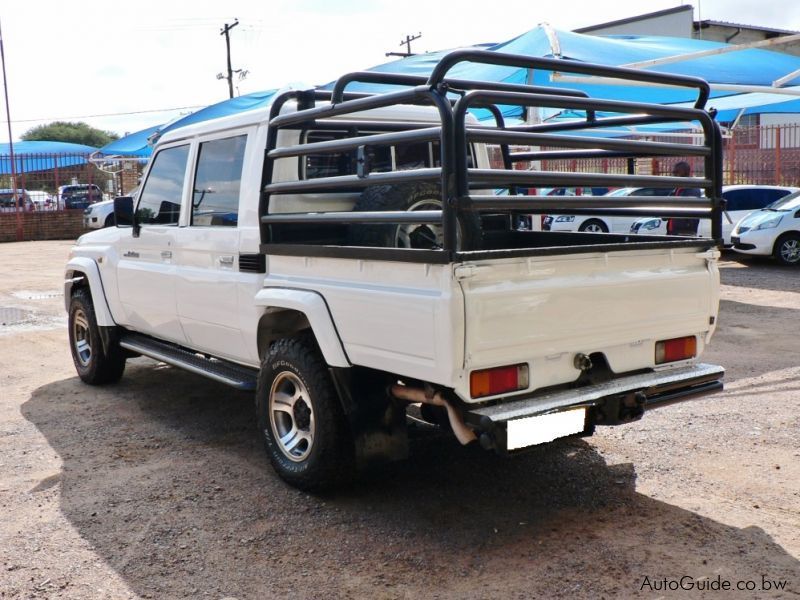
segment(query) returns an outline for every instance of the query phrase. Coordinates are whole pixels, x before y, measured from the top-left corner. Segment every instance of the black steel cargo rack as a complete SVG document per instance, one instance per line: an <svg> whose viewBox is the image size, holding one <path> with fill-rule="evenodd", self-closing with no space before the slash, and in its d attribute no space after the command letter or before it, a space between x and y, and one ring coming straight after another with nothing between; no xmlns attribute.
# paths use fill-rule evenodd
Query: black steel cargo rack
<svg viewBox="0 0 800 600"><path fill-rule="evenodd" d="M476 50L458 50L444 56L428 78L402 74L362 72L348 74L339 79L331 90L288 91L275 99L271 109L262 180L260 207L262 253L442 263L494 256L517 256L616 249L720 244L723 203L721 195L722 165L720 128L705 108L710 88L703 79L585 63ZM457 234L459 222L489 215L539 214L552 213L711 219L712 239L651 237L613 234L563 234L509 230L477 240L461 240ZM609 78L695 89L697 94L693 109L658 104L590 98L584 92L561 88L447 78L454 65L469 62ZM398 211L270 212L271 203L284 195L358 193L369 187L434 182L441 189L441 210ZM431 225L442 228L442 244L432 249L357 246L348 243L346 234L328 239L305 235L311 230L334 228L341 234L353 227ZM277 160L347 152L356 153L357 173L330 177L273 182ZM440 164L423 168L384 172L370 171L369 149L419 142L439 143ZM683 188L702 188L706 197L654 196L612 197L517 195L519 188L589 186ZM673 143L600 137L589 135L601 128L684 122L697 123L703 132L702 143ZM514 170L515 163L556 158L627 158L629 166L627 174ZM701 158L705 169L702 177L640 175L632 171L633 159L645 157ZM500 106L565 108L585 112L585 119L560 123L541 123L506 126ZM439 122L374 119L366 111L402 105L435 106ZM281 131L304 131L347 130L343 138L278 147ZM471 164L470 147L476 143L499 146L503 169L485 169ZM398 90L379 94L345 93L346 87L354 81L395 86ZM470 123L469 109L486 109L493 115L494 124ZM512 146L539 146L537 151L513 152ZM509 195L487 195L489 189L506 189ZM597 117L602 111L616 116ZM286 105L295 101L296 111Z"/></svg>

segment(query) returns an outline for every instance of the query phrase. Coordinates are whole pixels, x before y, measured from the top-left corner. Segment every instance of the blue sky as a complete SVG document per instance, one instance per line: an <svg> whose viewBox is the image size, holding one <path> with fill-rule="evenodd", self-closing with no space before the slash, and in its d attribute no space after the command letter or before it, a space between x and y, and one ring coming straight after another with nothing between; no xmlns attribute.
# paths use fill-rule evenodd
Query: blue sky
<svg viewBox="0 0 800 600"><path fill-rule="evenodd" d="M57 0L4 0L0 15L5 50L14 139L31 127L54 120L83 120L94 126L122 134L151 126L227 97L227 82L216 77L225 70L225 45L219 28L238 17L240 25L231 31L232 68L248 70L247 78L234 83L241 94L297 83L314 84L326 82L343 73L386 62L385 52L401 50L399 44L406 34L423 34L412 46L413 51L427 51L472 44L505 41L544 22L566 30L682 5L675 1L643 0L608 3L591 0L572 0L568 3L507 0L503 3L365 0L263 0L103 2L92 0L70 3ZM800 31L800 3L783 0L703 0L694 3L696 17Z"/></svg>

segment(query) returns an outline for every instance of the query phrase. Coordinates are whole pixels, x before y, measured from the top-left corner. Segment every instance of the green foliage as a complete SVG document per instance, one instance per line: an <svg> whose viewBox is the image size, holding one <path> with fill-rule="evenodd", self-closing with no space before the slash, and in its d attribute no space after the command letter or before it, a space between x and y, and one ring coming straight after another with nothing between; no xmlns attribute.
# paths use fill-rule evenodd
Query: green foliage
<svg viewBox="0 0 800 600"><path fill-rule="evenodd" d="M115 133L94 128L83 122L71 122L57 121L46 125L37 126L24 133L20 138L24 141L55 141L82 144L99 148L119 138Z"/></svg>

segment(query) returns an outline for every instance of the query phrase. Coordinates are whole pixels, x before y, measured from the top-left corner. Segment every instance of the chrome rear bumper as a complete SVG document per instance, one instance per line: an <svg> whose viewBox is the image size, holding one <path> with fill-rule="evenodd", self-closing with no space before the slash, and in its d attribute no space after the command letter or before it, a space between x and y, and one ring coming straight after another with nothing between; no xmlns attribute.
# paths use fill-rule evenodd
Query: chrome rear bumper
<svg viewBox="0 0 800 600"><path fill-rule="evenodd" d="M464 420L479 431L482 445L500 450L506 450L506 428L509 421L582 408L586 408L586 422L583 434L590 434L596 425L618 425L638 420L646 410L695 398L721 390L725 369L719 366L708 364L698 364L685 367L626 376L594 385L539 394L467 410Z"/></svg>

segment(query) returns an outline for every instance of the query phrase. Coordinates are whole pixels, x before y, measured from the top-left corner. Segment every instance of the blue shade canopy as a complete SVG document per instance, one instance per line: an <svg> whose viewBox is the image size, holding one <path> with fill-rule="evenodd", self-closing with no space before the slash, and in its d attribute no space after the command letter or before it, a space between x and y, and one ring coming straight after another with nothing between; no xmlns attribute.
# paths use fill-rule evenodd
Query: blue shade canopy
<svg viewBox="0 0 800 600"><path fill-rule="evenodd" d="M160 136L169 131L192 124L269 106L277 91L273 89L240 96L211 105L167 123L139 131L124 137L101 148L100 153L106 156L121 156L146 158L150 156L153 149L152 145Z"/></svg>
<svg viewBox="0 0 800 600"><path fill-rule="evenodd" d="M718 110L717 120L723 122L732 122L741 114L782 113L800 113L800 97L778 94L756 92L754 93L746 93L712 99L708 105ZM800 85L794 88L800 91Z"/></svg>
<svg viewBox="0 0 800 600"><path fill-rule="evenodd" d="M592 36L540 26L506 42L476 45L469 48L549 58L617 66L703 52L708 54L645 68L652 71L700 77L714 84L754 85L767 86L793 72L799 72L786 86L800 88L800 57L756 48L723 53L715 53L732 45L696 39L653 36ZM449 77L509 83L531 83L542 86L583 90L591 96L627 101L669 104L693 103L697 96L696 90L645 85L613 84L586 79L554 80L550 71L461 62L450 71ZM148 143L164 133L191 124L268 106L278 91L273 89L249 94L214 104L164 125L132 134L104 147L102 154L148 157L153 149ZM731 91L713 91L707 106L719 109L718 120L731 122L743 109L748 113L781 112L800 113L800 98L766 93L735 93ZM435 66L451 49L403 58L372 67L369 71L429 76ZM354 82L347 87L348 91L377 93L395 90L396 86ZM524 115L520 106L502 106L501 111L506 119L521 119ZM478 119L490 118L488 111L475 110ZM555 114L556 110L543 110L545 119ZM332 81L320 89L332 89Z"/></svg>
<svg viewBox="0 0 800 600"><path fill-rule="evenodd" d="M147 158L151 153L152 149L148 142L148 138L157 132L164 125L162 124L135 132L112 142L100 148L99 152L106 156L115 156L136 157Z"/></svg>
<svg viewBox="0 0 800 600"><path fill-rule="evenodd" d="M277 91L273 89L240 96L211 105L176 120L161 127L157 134L162 135L167 132L188 125L264 107L269 106Z"/></svg>
<svg viewBox="0 0 800 600"><path fill-rule="evenodd" d="M723 43L692 39L655 36L592 36L570 32L552 30L552 38L544 27L539 27L506 42L481 47L489 50L538 57L555 58L616 66L702 52L713 54L647 67L649 71L701 77L713 84L725 84L771 86L772 82L800 69L800 58L779 52L757 49L738 50L724 53L713 53L733 46ZM591 96L629 101L654 102L665 104L691 102L697 97L695 90L641 85L617 85L587 80L551 81L551 72L493 65L462 63L451 69L450 77L517 83L531 82L540 85L584 90ZM368 69L377 72L392 72L427 76L445 52L436 52L402 59ZM727 108L732 110L737 104L751 112L771 112L772 103L763 106L750 94L736 94L730 91L712 91L712 99L707 105L715 106L714 98L730 97ZM347 88L353 91L386 91L388 87L369 84L353 84ZM517 107L504 107L505 117L521 117L522 110ZM783 111L792 112L799 106L790 102L781 107ZM800 73L784 85L800 85ZM791 101L793 97L784 95L784 101Z"/></svg>
<svg viewBox="0 0 800 600"><path fill-rule="evenodd" d="M277 90L267 90L237 97L214 104L167 123L145 129L128 135L107 145L100 149L100 153L107 157L118 156L146 158L150 156L153 148L152 143L164 133L184 126L267 106L270 104Z"/></svg>
<svg viewBox="0 0 800 600"><path fill-rule="evenodd" d="M86 163L89 155L97 150L97 148L80 144L49 141L21 141L13 144L15 171L19 173L24 173L48 170L78 165ZM0 144L0 174L8 174L12 173L9 143Z"/></svg>

